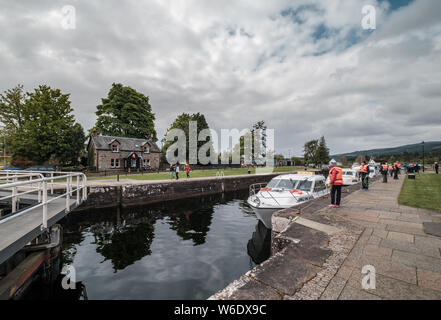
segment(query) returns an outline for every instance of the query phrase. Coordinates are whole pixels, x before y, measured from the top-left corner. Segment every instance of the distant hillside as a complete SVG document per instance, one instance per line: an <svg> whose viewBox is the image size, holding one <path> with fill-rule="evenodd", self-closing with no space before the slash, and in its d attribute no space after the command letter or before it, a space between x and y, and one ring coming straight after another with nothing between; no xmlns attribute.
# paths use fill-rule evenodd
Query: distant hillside
<svg viewBox="0 0 441 320"><path fill-rule="evenodd" d="M348 158L354 158L360 155L364 156L377 158L381 157L390 156L402 155L407 153L410 154L416 154L414 153L422 154L422 146L421 142L416 144L413 144L396 147L390 148L386 148L366 150L358 151L347 153L332 155L331 157L335 158L344 156ZM434 153L441 153L441 141L435 141L431 142L425 142L425 154Z"/></svg>

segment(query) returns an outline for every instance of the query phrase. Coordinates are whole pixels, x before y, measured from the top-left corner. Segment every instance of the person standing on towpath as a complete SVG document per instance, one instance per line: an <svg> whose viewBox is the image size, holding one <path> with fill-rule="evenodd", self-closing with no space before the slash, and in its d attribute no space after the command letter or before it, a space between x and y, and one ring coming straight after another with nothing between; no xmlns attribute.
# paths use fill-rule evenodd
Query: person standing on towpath
<svg viewBox="0 0 441 320"><path fill-rule="evenodd" d="M170 178L173 179L174 179L174 167L171 163L170 165L170 169L169 167L170 174Z"/></svg>
<svg viewBox="0 0 441 320"><path fill-rule="evenodd" d="M341 198L341 194L343 182L343 172L341 168L337 166L337 165L335 160L331 160L329 164L329 175L330 181L329 185L331 186L331 204L328 206L337 208L340 206Z"/></svg>
<svg viewBox="0 0 441 320"><path fill-rule="evenodd" d="M400 169L400 166L398 162L395 162L394 165L394 180L398 180L399 179L398 177L398 173Z"/></svg>
<svg viewBox="0 0 441 320"><path fill-rule="evenodd" d="M388 169L388 165L383 161L381 165L380 171L383 176L383 183L387 183L388 182L387 179Z"/></svg>
<svg viewBox="0 0 441 320"><path fill-rule="evenodd" d="M185 169L187 178L190 178L190 171L191 171L189 163L187 162L185 166Z"/></svg>
<svg viewBox="0 0 441 320"><path fill-rule="evenodd" d="M176 180L180 179L179 178L180 166L179 161L176 165L175 170L176 176Z"/></svg>
<svg viewBox="0 0 441 320"><path fill-rule="evenodd" d="M369 182L369 166L363 161L360 167L360 177L362 182L362 186L361 190L368 190Z"/></svg>

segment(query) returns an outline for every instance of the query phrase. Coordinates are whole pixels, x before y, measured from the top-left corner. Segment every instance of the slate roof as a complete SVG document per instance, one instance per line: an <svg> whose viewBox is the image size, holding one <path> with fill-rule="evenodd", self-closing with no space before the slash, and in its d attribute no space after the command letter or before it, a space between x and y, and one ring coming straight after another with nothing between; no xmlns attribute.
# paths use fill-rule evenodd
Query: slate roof
<svg viewBox="0 0 441 320"><path fill-rule="evenodd" d="M96 150L106 150L110 151L110 146L109 146L112 142L116 140L120 143L120 151L143 151L141 147L147 143L150 147L150 152L161 152L159 148L156 143L151 140L147 139L141 139L121 137L109 136L103 136L99 135L97 136L92 136L91 139L95 146Z"/></svg>

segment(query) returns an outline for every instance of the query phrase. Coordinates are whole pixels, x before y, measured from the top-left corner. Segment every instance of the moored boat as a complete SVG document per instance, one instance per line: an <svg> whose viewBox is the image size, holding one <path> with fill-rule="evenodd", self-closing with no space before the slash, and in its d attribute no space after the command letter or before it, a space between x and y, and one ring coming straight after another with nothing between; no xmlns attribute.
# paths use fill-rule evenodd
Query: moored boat
<svg viewBox="0 0 441 320"><path fill-rule="evenodd" d="M267 184L254 184L250 186L250 195L247 201L257 216L264 224L267 228L272 229L271 218L273 213L279 210L297 206L298 205L330 193L325 182L325 177L321 175L309 174L298 174L287 174L278 176L274 178Z"/></svg>

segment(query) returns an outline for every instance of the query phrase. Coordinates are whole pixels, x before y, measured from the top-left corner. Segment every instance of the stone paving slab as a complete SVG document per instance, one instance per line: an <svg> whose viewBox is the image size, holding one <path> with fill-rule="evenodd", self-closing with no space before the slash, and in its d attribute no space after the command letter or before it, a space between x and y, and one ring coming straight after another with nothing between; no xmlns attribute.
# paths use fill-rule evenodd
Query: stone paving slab
<svg viewBox="0 0 441 320"><path fill-rule="evenodd" d="M344 191L341 208L328 208L329 199L325 197L307 205L273 215L273 228L272 251L274 255L266 262L252 270L235 285L213 296L212 299L275 298L290 300L304 299L309 300L382 300L401 299L412 300L441 299L441 238L425 233L425 223L441 222L441 213L422 209L400 206L397 201L405 176L401 175L399 180L390 180L386 185L377 180L371 183L369 191L361 191L357 185ZM375 289L363 289L362 281L366 274L361 272L365 266L373 266L375 270Z"/></svg>

